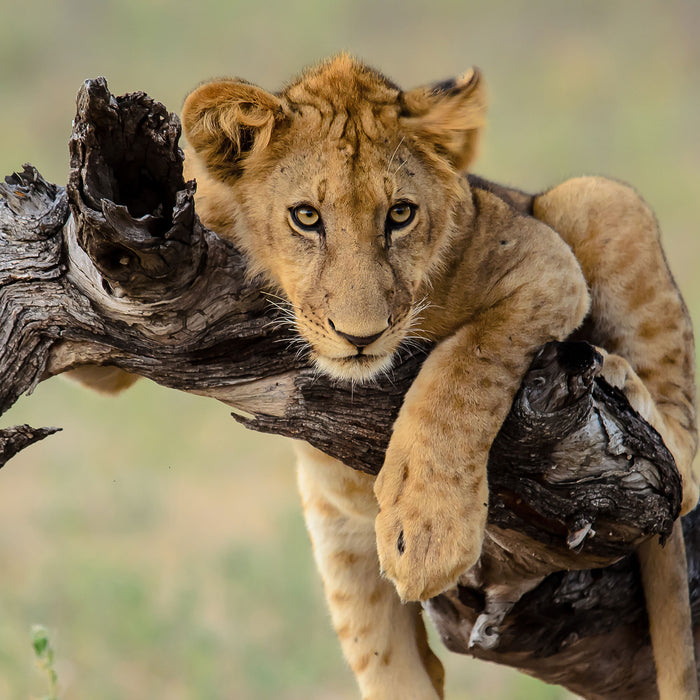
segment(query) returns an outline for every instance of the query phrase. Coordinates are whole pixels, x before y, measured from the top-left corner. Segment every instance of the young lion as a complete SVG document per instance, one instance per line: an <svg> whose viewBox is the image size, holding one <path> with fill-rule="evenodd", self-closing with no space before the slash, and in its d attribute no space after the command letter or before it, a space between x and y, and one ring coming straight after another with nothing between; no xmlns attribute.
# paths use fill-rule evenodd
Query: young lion
<svg viewBox="0 0 700 700"><path fill-rule="evenodd" d="M294 312L295 326L319 369L341 380L364 381L390 368L401 343L414 335L439 341L404 399L378 479L357 473L306 445L299 447L299 482L306 518L336 631L365 698L379 700L442 697L443 667L429 649L418 603L450 587L480 556L488 499L486 471L488 452L535 351L547 341L565 339L576 329L607 352L604 373L661 432L683 476L685 513L695 505L699 489L690 465L696 448L692 333L688 316L665 262L653 214L630 187L601 178L575 178L537 197L498 197L496 187L462 175L474 157L486 105L480 73L405 92L378 73L343 54L315 68L276 95L237 79L203 84L188 97L182 114L185 132L192 149L188 172L198 180L197 209L205 224L243 248L253 273L262 272ZM677 524L672 547L644 546L641 559L661 696L666 700L697 697L682 538Z"/></svg>

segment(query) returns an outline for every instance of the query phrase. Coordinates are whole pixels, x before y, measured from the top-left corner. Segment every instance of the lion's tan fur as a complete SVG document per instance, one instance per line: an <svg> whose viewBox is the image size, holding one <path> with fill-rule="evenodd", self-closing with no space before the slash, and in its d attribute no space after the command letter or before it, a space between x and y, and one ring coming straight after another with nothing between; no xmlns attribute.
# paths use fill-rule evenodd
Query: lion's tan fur
<svg viewBox="0 0 700 700"><path fill-rule="evenodd" d="M676 459L684 484L683 512L690 510L698 498L698 478L690 469L696 446L692 332L686 311L664 260L655 218L633 189L603 178L575 178L533 199L531 217L520 214L486 188L471 187L462 173L475 156L486 107L482 76L473 70L458 79L405 92L378 73L343 54L312 69L276 95L239 80L216 81L196 89L184 103L183 122L191 150L185 167L198 182L197 209L206 225L234 241L246 252L251 274L264 273L320 369L342 380L364 381L389 368L401 343L417 336L439 341L404 400L380 475L374 482L307 446L299 446L299 482L306 518L336 631L365 698L410 700L442 697L443 669L428 647L417 603L452 585L479 557L487 509L486 461L489 449L534 351L545 342L578 333L607 351L604 372L663 436ZM645 544L641 560L662 700L697 697L682 541L677 526L671 549L663 551L654 543ZM387 233L387 212L396 201L415 205L415 218L406 229ZM289 213L299 204L312 207L321 215L323 230L299 230ZM379 336L360 351L348 338ZM663 626L668 618L675 622L671 632Z"/></svg>

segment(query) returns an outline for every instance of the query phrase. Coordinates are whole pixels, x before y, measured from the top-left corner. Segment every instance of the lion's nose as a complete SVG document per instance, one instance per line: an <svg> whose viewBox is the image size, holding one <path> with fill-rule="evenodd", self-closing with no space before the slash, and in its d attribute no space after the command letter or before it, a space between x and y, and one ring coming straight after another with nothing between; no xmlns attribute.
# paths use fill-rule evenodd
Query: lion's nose
<svg viewBox="0 0 700 700"><path fill-rule="evenodd" d="M362 349L368 346L380 337L386 329L384 329L374 334L366 336L358 336L346 333L338 329L330 318L328 320L329 327L336 333L343 338L347 340L358 349Z"/></svg>

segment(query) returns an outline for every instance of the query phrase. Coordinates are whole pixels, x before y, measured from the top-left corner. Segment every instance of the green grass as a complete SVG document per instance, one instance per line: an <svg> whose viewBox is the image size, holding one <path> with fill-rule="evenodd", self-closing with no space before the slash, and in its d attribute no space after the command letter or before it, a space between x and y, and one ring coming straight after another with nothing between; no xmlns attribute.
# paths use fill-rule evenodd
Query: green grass
<svg viewBox="0 0 700 700"><path fill-rule="evenodd" d="M53 647L49 638L49 633L47 629L40 625L33 625L31 630L32 634L32 646L35 654L37 666L45 675L48 688L48 695L43 696L42 700L59 700L58 696L59 692L58 676L54 668L55 658Z"/></svg>
<svg viewBox="0 0 700 700"><path fill-rule="evenodd" d="M247 433L235 424L224 406L141 382L119 399L103 399L58 378L42 385L3 417L3 424L61 425L64 431L27 450L0 471L0 698L28 700L47 694L47 675L36 667L28 639L31 626L39 621L50 630L62 700L346 700L358 696L331 630L297 501L291 452L283 440ZM674 273L696 321L700 318L699 256L700 110L698 33L700 6L689 0L560 3L550 0L495 2L485 0L282 2L210 1L187 5L166 0L58 0L41 4L0 1L0 173L8 174L30 160L49 180L66 182L67 144L76 92L83 79L105 74L114 92L145 90L177 112L187 91L207 76L238 74L274 90L305 64L343 48L353 51L407 87L458 73L475 63L483 69L491 98L490 120L477 173L533 191L579 173L605 173L634 183L658 213ZM566 698L565 692L508 670L441 651L448 669L448 698L529 700Z"/></svg>

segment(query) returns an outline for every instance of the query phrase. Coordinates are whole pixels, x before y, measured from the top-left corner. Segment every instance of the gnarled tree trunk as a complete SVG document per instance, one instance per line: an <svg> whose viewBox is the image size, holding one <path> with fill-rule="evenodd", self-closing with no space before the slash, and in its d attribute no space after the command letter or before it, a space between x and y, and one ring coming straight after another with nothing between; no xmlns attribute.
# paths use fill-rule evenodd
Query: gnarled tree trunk
<svg viewBox="0 0 700 700"><path fill-rule="evenodd" d="M46 183L31 165L0 183L0 413L44 379L82 365L109 363L167 386L215 398L237 409L236 419L253 429L301 438L356 469L377 474L401 401L429 349L405 351L391 378L353 389L317 375L290 345L291 331L283 325L260 279L246 279L243 256L231 245L203 227L194 214L194 184L183 182L178 119L141 92L114 98L103 79L86 82L78 96L78 111L71 140L71 175L66 189ZM656 690L641 587L633 551L640 541L655 534L668 535L680 506L680 482L673 460L658 434L631 409L622 395L599 377L600 357L586 342L546 345L534 360L491 451L489 467L490 501L487 532L481 559L456 588L425 604L448 648L512 666L590 698L654 698ZM0 464L55 429L21 426L0 430ZM700 613L698 587L700 544L695 514L684 521L694 616Z"/></svg>

